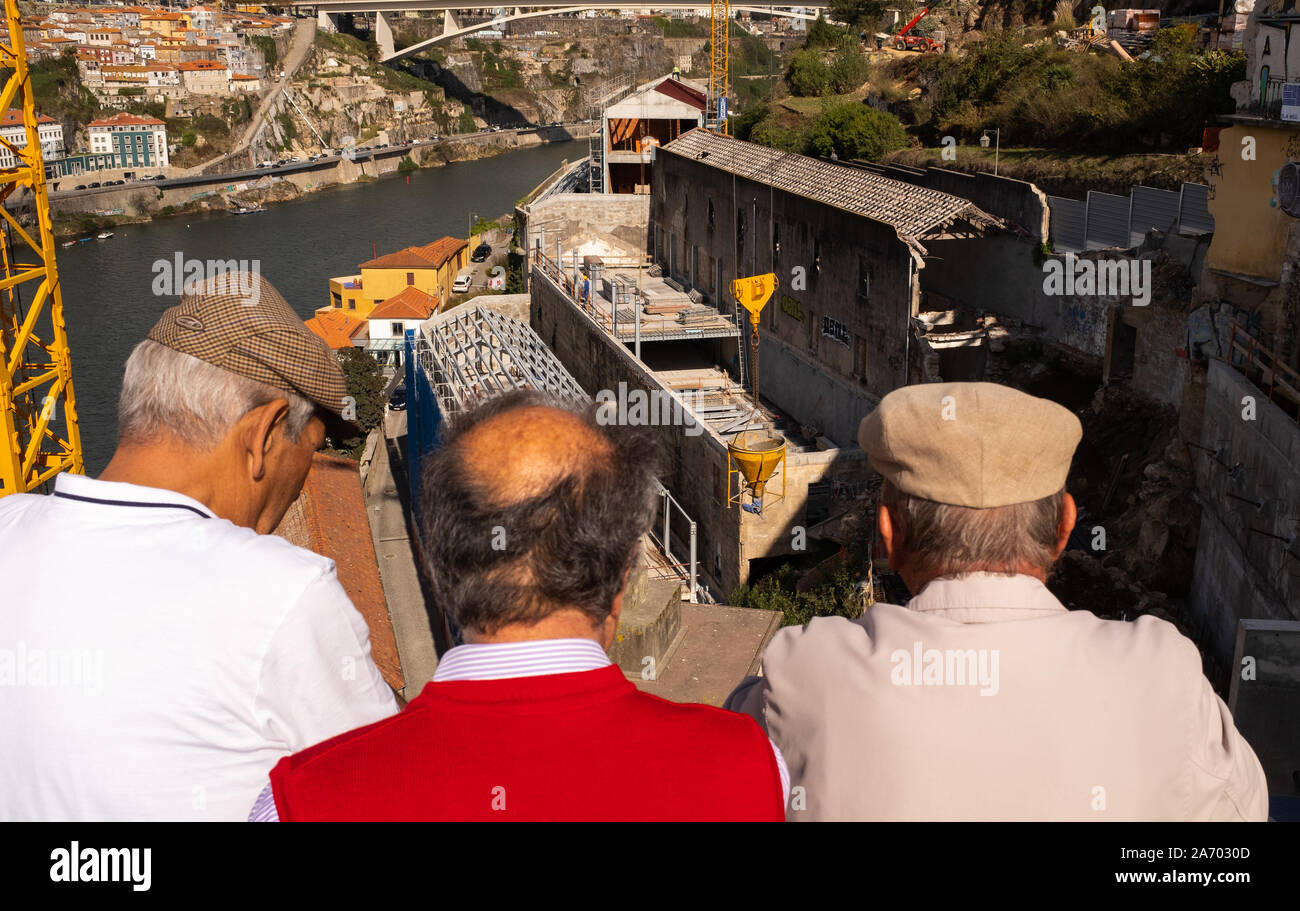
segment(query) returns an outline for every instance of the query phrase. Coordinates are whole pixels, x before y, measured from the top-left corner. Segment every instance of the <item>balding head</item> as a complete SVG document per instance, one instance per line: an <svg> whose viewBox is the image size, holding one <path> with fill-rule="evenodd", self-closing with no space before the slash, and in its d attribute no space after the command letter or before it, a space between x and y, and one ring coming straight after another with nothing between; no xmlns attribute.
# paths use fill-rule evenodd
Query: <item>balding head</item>
<svg viewBox="0 0 1300 911"><path fill-rule="evenodd" d="M596 627L606 620L657 508L655 482L662 464L660 444L645 428L599 425L592 407L580 412L534 391L517 391L493 399L458 418L428 461L422 481L422 550L437 605L462 629L490 635L511 624L534 625L558 611L581 611Z"/></svg>
<svg viewBox="0 0 1300 911"><path fill-rule="evenodd" d="M571 411L547 405L524 405L483 419L464 432L457 444L469 478L477 485L487 503L504 506L526 499L543 495L567 477L582 478L596 471L614 455L614 447L599 430Z"/></svg>

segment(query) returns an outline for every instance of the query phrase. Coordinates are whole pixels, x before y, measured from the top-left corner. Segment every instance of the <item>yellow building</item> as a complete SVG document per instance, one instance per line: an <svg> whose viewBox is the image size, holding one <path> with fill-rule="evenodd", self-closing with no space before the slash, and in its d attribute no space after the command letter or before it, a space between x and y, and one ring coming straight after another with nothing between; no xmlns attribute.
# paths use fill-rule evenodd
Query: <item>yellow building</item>
<svg viewBox="0 0 1300 911"><path fill-rule="evenodd" d="M1300 0L1281 0L1277 11L1251 19L1253 29L1247 33L1243 47L1248 61L1247 80L1233 89L1239 100L1237 112L1225 118L1234 124L1219 134L1219 146L1212 166L1210 210L1215 219L1215 231L1207 253L1201 291L1204 299L1229 301L1248 317L1260 341L1277 351L1288 365L1300 369L1300 271L1294 264L1300 260L1300 107L1285 104L1284 85L1300 83L1300 28L1291 27L1300 20Z"/></svg>
<svg viewBox="0 0 1300 911"><path fill-rule="evenodd" d="M446 237L423 246L411 246L360 264L359 274L330 278L330 305L324 309L342 310L361 319L367 319L376 306L410 288L414 288L437 299L440 305L451 297L451 286L458 272L467 265L469 256L468 242L457 238Z"/></svg>
<svg viewBox="0 0 1300 911"><path fill-rule="evenodd" d="M181 14L159 10L153 10L140 14L140 28L149 29L167 37L171 37L181 30L187 27L187 21Z"/></svg>

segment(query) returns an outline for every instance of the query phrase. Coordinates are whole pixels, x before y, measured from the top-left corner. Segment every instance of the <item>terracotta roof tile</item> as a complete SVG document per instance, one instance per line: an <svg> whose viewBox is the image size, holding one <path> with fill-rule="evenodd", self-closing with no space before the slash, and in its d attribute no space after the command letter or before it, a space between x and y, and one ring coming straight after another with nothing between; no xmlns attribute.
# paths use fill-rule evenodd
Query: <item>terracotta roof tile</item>
<svg viewBox="0 0 1300 911"><path fill-rule="evenodd" d="M94 120L87 127L134 126L142 126L165 125L163 121L147 115L137 115L121 112L110 117ZM119 70L127 70L126 67L108 67L104 69ZM157 69L151 67L143 69Z"/></svg>
<svg viewBox="0 0 1300 911"><path fill-rule="evenodd" d="M372 658L389 686L399 692L405 683L377 562L360 480L358 462L317 452L301 492L274 533L296 545L334 560L339 581L368 626Z"/></svg>
<svg viewBox="0 0 1300 911"><path fill-rule="evenodd" d="M467 241L451 237L445 237L424 246L411 246L361 264L359 268L435 268L440 267L459 250L468 247Z"/></svg>
<svg viewBox="0 0 1300 911"><path fill-rule="evenodd" d="M439 305L438 298L409 285L404 290L379 304L369 315L369 320L408 319L427 319L437 311Z"/></svg>
<svg viewBox="0 0 1300 911"><path fill-rule="evenodd" d="M0 120L0 126L7 127L23 124L22 111L19 109L9 109ZM37 115L37 123L57 123L55 119L45 115Z"/></svg>
<svg viewBox="0 0 1300 911"><path fill-rule="evenodd" d="M334 350L353 347L353 342L359 337L368 339L368 323L364 320L349 315L339 310L329 309L322 309L313 317L306 320L305 324L308 329L322 339Z"/></svg>

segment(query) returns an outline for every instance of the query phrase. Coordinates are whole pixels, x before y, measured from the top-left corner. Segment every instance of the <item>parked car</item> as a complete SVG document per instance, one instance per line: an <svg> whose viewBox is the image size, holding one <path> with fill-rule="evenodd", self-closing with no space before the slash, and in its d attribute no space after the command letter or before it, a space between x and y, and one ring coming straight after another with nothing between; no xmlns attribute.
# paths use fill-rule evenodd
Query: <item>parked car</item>
<svg viewBox="0 0 1300 911"><path fill-rule="evenodd" d="M83 190L87 189L87 186L83 184L78 184L80 185L76 185L75 189L78 190Z"/></svg>
<svg viewBox="0 0 1300 911"><path fill-rule="evenodd" d="M100 188L102 183L98 182L93 182L88 185L89 188Z"/></svg>
<svg viewBox="0 0 1300 911"><path fill-rule="evenodd" d="M492 252L491 246L486 243L482 243L476 247L471 256L471 262L484 262Z"/></svg>
<svg viewBox="0 0 1300 911"><path fill-rule="evenodd" d="M392 392L388 400L388 406L391 411L405 411L407 403L407 390L405 384L396 387Z"/></svg>
<svg viewBox="0 0 1300 911"><path fill-rule="evenodd" d="M270 168L274 167L274 163L268 160L264 160L256 166L259 169L263 169Z"/></svg>
<svg viewBox="0 0 1300 911"><path fill-rule="evenodd" d="M452 286L452 292L458 294L468 292L472 285L473 276L471 272L463 272L457 276Z"/></svg>

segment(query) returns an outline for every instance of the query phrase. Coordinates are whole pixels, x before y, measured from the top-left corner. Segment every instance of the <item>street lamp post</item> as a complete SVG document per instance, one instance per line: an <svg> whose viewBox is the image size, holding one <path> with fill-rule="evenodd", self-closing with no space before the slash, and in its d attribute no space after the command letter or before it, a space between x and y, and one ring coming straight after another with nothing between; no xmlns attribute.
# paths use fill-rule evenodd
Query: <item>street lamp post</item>
<svg viewBox="0 0 1300 911"><path fill-rule="evenodd" d="M469 212L469 220L467 232L467 240L472 239L472 230L475 219L477 213Z"/></svg>
<svg viewBox="0 0 1300 911"><path fill-rule="evenodd" d="M995 176L998 176L998 162L1000 151L1000 128L994 128L993 131L995 135ZM988 135L989 130L985 129L982 134L979 141L982 148L987 149L990 143Z"/></svg>

